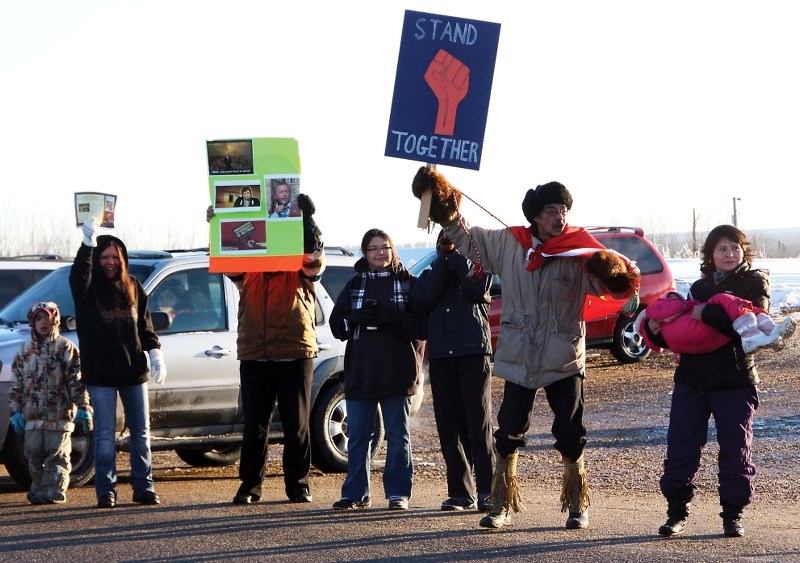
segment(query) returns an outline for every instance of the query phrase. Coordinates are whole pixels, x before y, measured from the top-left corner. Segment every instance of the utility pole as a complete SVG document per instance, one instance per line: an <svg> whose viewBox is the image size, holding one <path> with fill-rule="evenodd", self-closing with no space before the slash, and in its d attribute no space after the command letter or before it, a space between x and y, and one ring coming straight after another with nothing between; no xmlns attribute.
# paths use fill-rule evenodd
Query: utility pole
<svg viewBox="0 0 800 563"><path fill-rule="evenodd" d="M733 221L733 225L734 227L738 227L737 220L738 219L737 214L737 201L741 201L741 198L737 197L733 197L733 215L732 217Z"/></svg>

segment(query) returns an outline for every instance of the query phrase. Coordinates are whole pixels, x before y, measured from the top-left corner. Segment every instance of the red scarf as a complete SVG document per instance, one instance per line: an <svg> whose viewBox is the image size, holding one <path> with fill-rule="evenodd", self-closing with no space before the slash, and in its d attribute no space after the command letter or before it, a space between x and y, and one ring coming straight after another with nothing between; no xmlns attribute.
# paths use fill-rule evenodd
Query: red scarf
<svg viewBox="0 0 800 563"><path fill-rule="evenodd" d="M533 246L531 228L522 226L513 226L508 229L521 245L528 250L526 269L531 272L542 266L548 257L579 257L586 256L607 248L582 227L575 227L567 225L563 234L549 239L535 248ZM599 297L587 294L584 301L583 316L584 321L589 321L601 318L619 312L628 301L628 298L617 299L607 293ZM627 262L631 262L625 257L621 255Z"/></svg>

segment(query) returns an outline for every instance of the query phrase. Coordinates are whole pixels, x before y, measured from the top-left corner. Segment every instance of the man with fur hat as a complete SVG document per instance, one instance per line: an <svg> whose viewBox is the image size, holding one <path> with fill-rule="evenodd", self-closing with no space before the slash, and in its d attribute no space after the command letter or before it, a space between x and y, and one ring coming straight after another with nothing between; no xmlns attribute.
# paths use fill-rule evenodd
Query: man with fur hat
<svg viewBox="0 0 800 563"><path fill-rule="evenodd" d="M59 334L60 314L57 305L52 302L36 302L29 311L28 318L31 328L31 339L22 343L13 361L10 394L11 423L17 434L25 433L24 450L31 478L31 485L27 498L33 504L65 503L71 468L71 434L75 427L75 422L83 422L90 426L92 417L88 394L82 382L78 349L73 343Z"/></svg>
<svg viewBox="0 0 800 563"><path fill-rule="evenodd" d="M492 230L470 226L459 212L460 193L438 171L422 167L412 183L412 191L418 197L428 189L432 192L431 219L441 224L447 236L459 250L487 270L499 275L503 284L503 303L500 334L494 358L494 373L505 380L504 396L498 415L498 427L494 434L497 459L491 494L492 510L479 521L482 527L500 528L510 521L510 512L522 509L522 502L516 477L517 451L524 446L537 389L543 389L554 415L552 431L564 464L564 478L561 497L562 512L568 512L567 529L588 527L589 490L583 455L586 439L586 429L583 422L585 363L585 301L590 296L611 296L616 299L635 297L640 275L635 266L622 256L606 249L584 229L568 226L566 220L573 203L572 196L564 185L554 181L528 190L522 204L523 212L530 225Z"/></svg>

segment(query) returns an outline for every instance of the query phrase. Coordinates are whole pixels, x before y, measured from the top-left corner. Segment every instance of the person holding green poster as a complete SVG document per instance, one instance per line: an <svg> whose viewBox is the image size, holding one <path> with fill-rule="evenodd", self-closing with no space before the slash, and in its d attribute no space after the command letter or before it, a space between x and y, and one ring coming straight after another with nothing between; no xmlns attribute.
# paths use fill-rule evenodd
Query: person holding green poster
<svg viewBox="0 0 800 563"><path fill-rule="evenodd" d="M233 499L233 504L249 504L261 500L266 467L268 435L264 430L270 427L273 409L277 401L285 436L283 459L285 493L291 502L312 502L309 476L311 461L310 426L310 397L313 372L313 359L318 353L315 325L315 283L321 276L325 263L321 233L313 218L315 207L310 197L300 193L297 204L302 211L304 235L304 253L301 269L294 271L226 273L240 291L237 347L240 370L241 393L244 416L244 428L239 475L241 483ZM208 206L207 221L214 217L213 207Z"/></svg>

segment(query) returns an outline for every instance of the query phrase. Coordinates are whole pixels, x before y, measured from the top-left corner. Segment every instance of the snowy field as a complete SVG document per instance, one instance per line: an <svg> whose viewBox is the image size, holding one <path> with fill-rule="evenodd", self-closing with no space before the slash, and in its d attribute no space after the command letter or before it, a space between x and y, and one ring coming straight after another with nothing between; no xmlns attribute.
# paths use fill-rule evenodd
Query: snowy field
<svg viewBox="0 0 800 563"><path fill-rule="evenodd" d="M753 265L758 268L765 269L770 272L771 290L771 313L776 314L782 309L792 308L797 311L800 307L800 258L790 259L770 259L756 260ZM690 286L699 277L699 259L672 259L667 260L676 283L678 291L686 295Z"/></svg>

